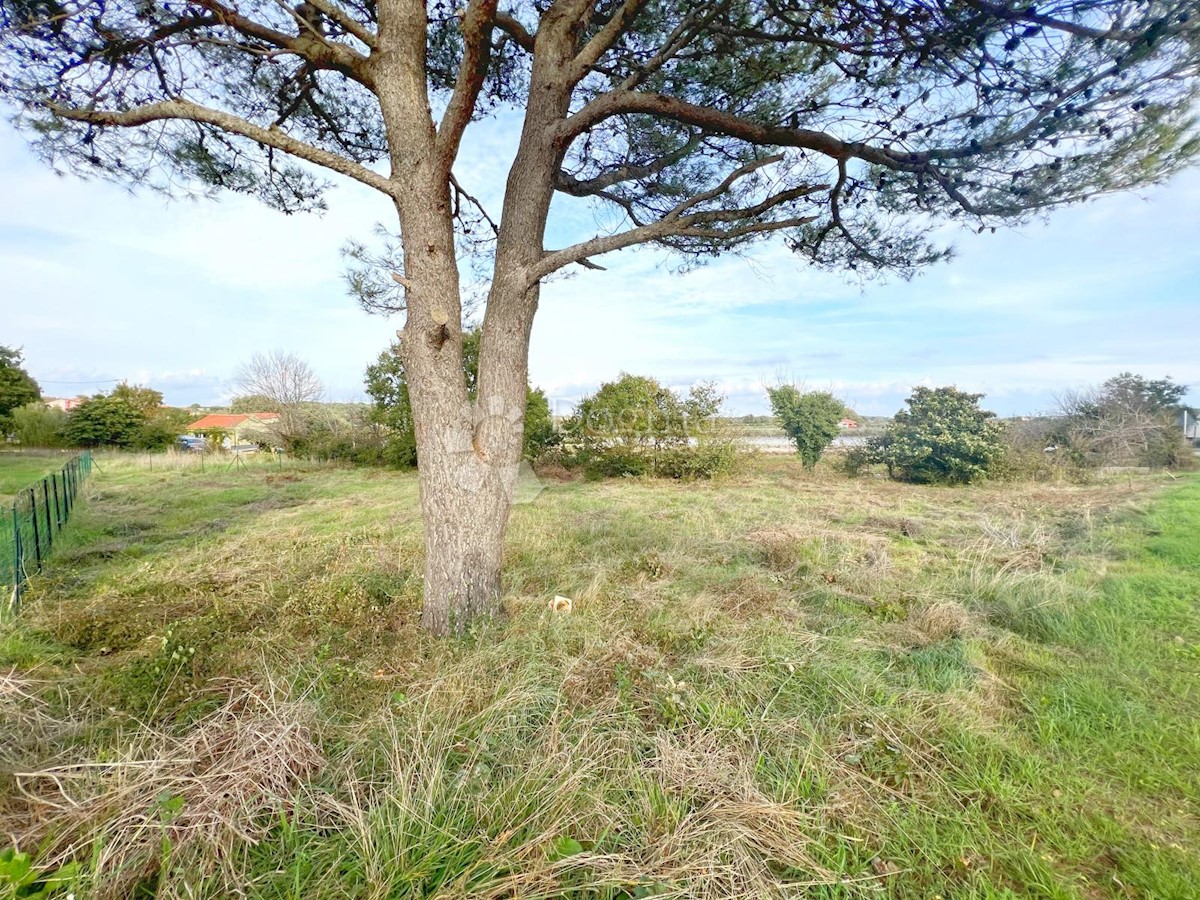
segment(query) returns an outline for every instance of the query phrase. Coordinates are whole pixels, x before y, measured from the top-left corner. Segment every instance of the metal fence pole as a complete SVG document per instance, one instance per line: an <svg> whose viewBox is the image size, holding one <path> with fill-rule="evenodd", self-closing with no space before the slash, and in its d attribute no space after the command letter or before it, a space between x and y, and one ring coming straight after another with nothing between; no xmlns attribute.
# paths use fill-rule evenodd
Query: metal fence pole
<svg viewBox="0 0 1200 900"><path fill-rule="evenodd" d="M48 545L48 549L52 549L53 545L53 541L54 527L51 518L51 511L49 499L50 495L48 479L42 478L41 484L45 509L46 527Z"/></svg>
<svg viewBox="0 0 1200 900"><path fill-rule="evenodd" d="M58 482L58 473L52 473L51 477L54 499L54 505L56 521L56 528L60 530L64 523L64 519L60 497ZM64 494L65 492L65 483L64 485Z"/></svg>
<svg viewBox="0 0 1200 900"><path fill-rule="evenodd" d="M33 528L34 547L35 553L36 568L40 571L41 565L41 544L37 512L36 494L34 489L32 488L27 490L30 501L31 520Z"/></svg>
<svg viewBox="0 0 1200 900"><path fill-rule="evenodd" d="M12 506L12 524L14 536L14 547L13 574L14 586L10 610L15 614L20 611L21 590L23 578L23 552L20 527L16 500Z"/></svg>

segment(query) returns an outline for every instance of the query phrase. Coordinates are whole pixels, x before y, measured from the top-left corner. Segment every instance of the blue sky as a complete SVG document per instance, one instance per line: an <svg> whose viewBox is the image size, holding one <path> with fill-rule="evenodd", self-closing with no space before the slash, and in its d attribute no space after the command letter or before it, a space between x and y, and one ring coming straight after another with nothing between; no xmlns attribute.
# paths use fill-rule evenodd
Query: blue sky
<svg viewBox="0 0 1200 900"><path fill-rule="evenodd" d="M1200 386L1200 171L1139 195L1113 197L1054 214L1049 223L986 235L947 230L958 256L910 282L860 285L810 270L778 244L765 244L684 275L674 271L665 252L643 249L603 257L606 272L580 271L546 285L531 348L531 376L565 412L573 400L624 370L654 376L676 387L713 379L728 396L731 413L765 412L763 385L784 378L835 391L863 414L892 414L915 384L953 384L988 395L984 405L1006 416L1052 408L1054 394L1100 382L1123 369ZM338 184L326 215L285 217L243 197L172 201L105 183L55 175L36 160L8 125L0 128L0 268L0 343L23 346L28 367L50 396L89 393L124 379L158 388L172 404L225 402L236 366L256 352L280 347L309 360L334 400L362 399L362 370L387 344L399 322L365 315L343 291L339 249L348 238L369 238L374 222L390 223L386 201L352 183ZM477 125L457 171L467 187L497 207L515 132L511 118ZM611 224L582 204L557 206L549 243L575 241Z"/></svg>

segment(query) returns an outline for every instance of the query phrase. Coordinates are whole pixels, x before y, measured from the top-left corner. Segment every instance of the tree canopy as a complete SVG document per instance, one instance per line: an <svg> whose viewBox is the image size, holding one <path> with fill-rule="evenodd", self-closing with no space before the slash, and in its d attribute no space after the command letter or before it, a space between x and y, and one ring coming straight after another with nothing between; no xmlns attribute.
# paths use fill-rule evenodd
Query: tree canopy
<svg viewBox="0 0 1200 900"><path fill-rule="evenodd" d="M1156 181L1185 165L1197 152L1193 118L1200 26L1192 0L1050 0L941 0L922 4L863 0L695 0L683 3L648 0L472 0L464 6L437 0L311 0L293 7L270 0L82 0L4 0L0 87L42 154L56 165L174 191L179 184L250 193L287 212L320 208L326 181L312 166L355 179L401 202L401 168L430 165L450 179L460 234L495 236L507 219L483 210L451 172L469 121L510 106L527 112L523 144L536 139L552 149L553 164L539 190L592 199L616 212L626 228L541 254L526 276L535 279L599 253L651 240L700 257L775 231L816 264L911 271L945 252L926 240L937 217L963 217L983 228L1088 196ZM402 145L396 116L432 107L429 146ZM372 299L383 306L398 292L395 284Z"/></svg>
<svg viewBox="0 0 1200 900"><path fill-rule="evenodd" d="M160 391L144 386L131 385L123 381L111 390L109 395L112 399L124 401L136 409L146 418L152 417L159 412L163 404L163 395Z"/></svg>
<svg viewBox="0 0 1200 900"><path fill-rule="evenodd" d="M811 469L816 465L821 455L838 434L840 420L848 414L845 405L829 392L806 392L792 384L780 384L767 390L772 409L784 431L796 446L799 455L806 466Z"/></svg>
<svg viewBox="0 0 1200 900"><path fill-rule="evenodd" d="M70 445L86 447L111 446L125 448L132 448L138 445L141 432L146 420L142 412L126 399L104 394L96 394L72 409L69 413L62 433Z"/></svg>
<svg viewBox="0 0 1200 900"><path fill-rule="evenodd" d="M11 424L11 413L16 409L41 399L41 393L38 384L23 367L23 356L20 350L0 345L0 437Z"/></svg>

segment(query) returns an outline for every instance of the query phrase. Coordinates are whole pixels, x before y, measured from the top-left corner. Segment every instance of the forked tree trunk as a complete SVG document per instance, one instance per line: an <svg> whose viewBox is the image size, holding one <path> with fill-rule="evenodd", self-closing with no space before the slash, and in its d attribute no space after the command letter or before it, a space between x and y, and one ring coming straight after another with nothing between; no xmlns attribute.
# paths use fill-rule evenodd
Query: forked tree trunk
<svg viewBox="0 0 1200 900"><path fill-rule="evenodd" d="M423 627L435 634L460 633L476 620L493 618L500 613L501 569L505 535L521 456L528 348L528 316L517 317L525 324L514 329L505 326L514 318L504 310L518 305L498 300L485 321L477 398L468 397L464 378L458 276L448 239L445 252L428 250L435 242L422 242L417 253L409 255L408 270L422 273L414 279L401 346L413 409L425 546Z"/></svg>
<svg viewBox="0 0 1200 900"><path fill-rule="evenodd" d="M397 5L381 22L371 67L392 150L392 177L402 188L395 198L401 226L407 311L401 347L413 411L426 551L422 624L435 634L458 633L475 620L495 616L500 610L500 569L505 534L520 461L527 382L530 331L539 296L538 279L531 274L542 255L553 184L566 145L553 132L569 111L572 83L568 76L576 45L577 10L543 21L530 76L531 87L519 147L508 177L480 349L476 400L469 399L462 370L462 313L450 191L451 169L457 146L454 127L435 129L430 117L426 75L426 13L423 4Z"/></svg>

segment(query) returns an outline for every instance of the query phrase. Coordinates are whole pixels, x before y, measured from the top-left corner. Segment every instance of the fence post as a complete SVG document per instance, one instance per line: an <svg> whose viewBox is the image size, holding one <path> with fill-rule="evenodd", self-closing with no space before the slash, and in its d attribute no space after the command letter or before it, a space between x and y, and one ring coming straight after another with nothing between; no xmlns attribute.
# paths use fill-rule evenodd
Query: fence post
<svg viewBox="0 0 1200 900"><path fill-rule="evenodd" d="M14 587L10 607L12 613L16 614L20 611L21 591L23 576L23 552L16 499L12 506L12 525L14 536L14 548L13 573Z"/></svg>
<svg viewBox="0 0 1200 900"><path fill-rule="evenodd" d="M60 530L63 527L64 519L58 483L58 473L52 473L51 479L54 497L54 503L56 522L56 528ZM64 485L64 494L65 492L65 483Z"/></svg>
<svg viewBox="0 0 1200 900"><path fill-rule="evenodd" d="M45 512L48 549L52 549L53 545L53 541L54 527L51 519L50 498L48 479L43 478L41 482Z"/></svg>
<svg viewBox="0 0 1200 900"><path fill-rule="evenodd" d="M36 568L40 571L41 565L41 543L39 529L37 510L36 491L32 488L27 489L30 501L31 511L31 519L33 530Z"/></svg>

